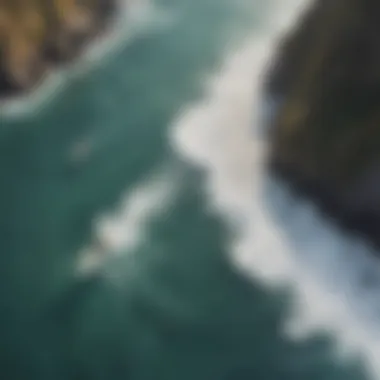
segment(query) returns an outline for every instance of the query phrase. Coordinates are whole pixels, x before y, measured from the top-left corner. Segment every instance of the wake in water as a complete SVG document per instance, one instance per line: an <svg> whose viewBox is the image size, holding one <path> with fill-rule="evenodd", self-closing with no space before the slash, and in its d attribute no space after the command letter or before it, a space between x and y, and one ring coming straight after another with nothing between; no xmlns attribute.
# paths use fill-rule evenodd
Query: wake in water
<svg viewBox="0 0 380 380"><path fill-rule="evenodd" d="M293 196L285 184L274 181L264 169L266 146L260 118L263 114L260 96L262 77L280 31L287 27L307 1L280 1L274 18L268 21L260 36L256 36L227 61L223 70L214 78L207 101L190 110L176 123L173 132L173 144L178 152L189 160L207 171L210 202L226 220L238 225L241 235L231 250L231 259L235 266L247 275L262 279L270 286L292 282L297 296L297 316L288 323L286 332L293 338L304 337L317 329L326 329L335 333L341 343L340 352L350 349L363 351L375 377L379 375L380 341L379 331L380 321L380 266L367 243L344 233L331 222L317 212L314 205Z"/></svg>
<svg viewBox="0 0 380 380"><path fill-rule="evenodd" d="M86 273L100 267L104 262L108 255L118 255L124 252L130 254L134 252L138 249L138 245L142 242L149 222L159 214L165 211L178 190L180 179L179 175L175 173L175 169L169 167L165 167L155 173L150 177L145 179L123 197L121 204L117 208L115 212L107 215L103 215L95 221L93 234L94 238L92 243L83 250L79 255L78 271Z"/></svg>

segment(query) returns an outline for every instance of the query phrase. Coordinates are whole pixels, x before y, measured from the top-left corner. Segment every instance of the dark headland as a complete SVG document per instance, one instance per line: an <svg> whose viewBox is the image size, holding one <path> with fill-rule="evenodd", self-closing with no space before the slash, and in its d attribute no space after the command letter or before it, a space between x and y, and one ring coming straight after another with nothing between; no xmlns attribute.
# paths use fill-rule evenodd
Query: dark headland
<svg viewBox="0 0 380 380"><path fill-rule="evenodd" d="M266 101L281 100L267 128L270 144L270 156L269 165L273 173L292 185L296 192L313 200L330 216L348 228L368 237L373 242L380 246L380 10L380 0L315 0L299 18L293 29L283 38L271 62L263 92Z"/></svg>
<svg viewBox="0 0 380 380"><path fill-rule="evenodd" d="M71 63L81 56L88 44L106 31L110 25L116 13L118 0L0 0L0 102L30 92L37 87L49 73L66 64Z"/></svg>

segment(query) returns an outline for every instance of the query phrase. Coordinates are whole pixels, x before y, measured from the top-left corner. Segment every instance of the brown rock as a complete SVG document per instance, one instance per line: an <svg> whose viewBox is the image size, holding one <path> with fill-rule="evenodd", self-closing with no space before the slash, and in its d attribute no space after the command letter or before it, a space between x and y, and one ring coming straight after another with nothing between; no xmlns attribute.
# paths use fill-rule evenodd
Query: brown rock
<svg viewBox="0 0 380 380"><path fill-rule="evenodd" d="M105 31L117 8L117 0L0 0L0 100L8 98L15 95L22 94L35 88L49 71L57 69L61 64L70 63L80 56L89 42L93 41L99 34Z"/></svg>

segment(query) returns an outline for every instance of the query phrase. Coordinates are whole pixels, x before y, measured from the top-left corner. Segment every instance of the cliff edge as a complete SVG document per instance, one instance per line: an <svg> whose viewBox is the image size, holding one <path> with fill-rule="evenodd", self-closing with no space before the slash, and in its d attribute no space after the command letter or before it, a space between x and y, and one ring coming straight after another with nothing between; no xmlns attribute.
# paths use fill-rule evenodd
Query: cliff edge
<svg viewBox="0 0 380 380"><path fill-rule="evenodd" d="M67 63L71 63L82 54L88 43L92 41L107 30L117 10L117 0L0 0L0 101L32 91L41 82L48 73Z"/></svg>
<svg viewBox="0 0 380 380"><path fill-rule="evenodd" d="M282 41L271 64L263 91L266 102L277 101L267 129L270 137L270 164L272 171L294 185L299 192L310 197L332 216L337 218L343 223L380 243L380 39L380 2L373 0L315 0L300 18L297 24Z"/></svg>

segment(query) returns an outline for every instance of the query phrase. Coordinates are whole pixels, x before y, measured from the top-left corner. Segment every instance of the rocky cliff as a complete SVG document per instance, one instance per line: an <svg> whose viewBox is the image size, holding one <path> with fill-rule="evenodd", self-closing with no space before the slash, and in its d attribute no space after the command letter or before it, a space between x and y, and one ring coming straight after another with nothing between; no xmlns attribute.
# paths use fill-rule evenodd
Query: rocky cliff
<svg viewBox="0 0 380 380"><path fill-rule="evenodd" d="M50 71L57 69L60 65L71 62L82 53L88 42L92 41L101 33L105 31L115 11L117 0L0 0L0 100L14 95L21 94L34 88L44 77Z"/></svg>
<svg viewBox="0 0 380 380"><path fill-rule="evenodd" d="M273 170L295 185L298 190L310 196L333 215L338 217L345 223L380 240L380 59L380 2L376 0L316 0L300 18L297 24L282 41L269 70L263 96L269 101L274 98L282 100L268 128L271 132L271 165Z"/></svg>

